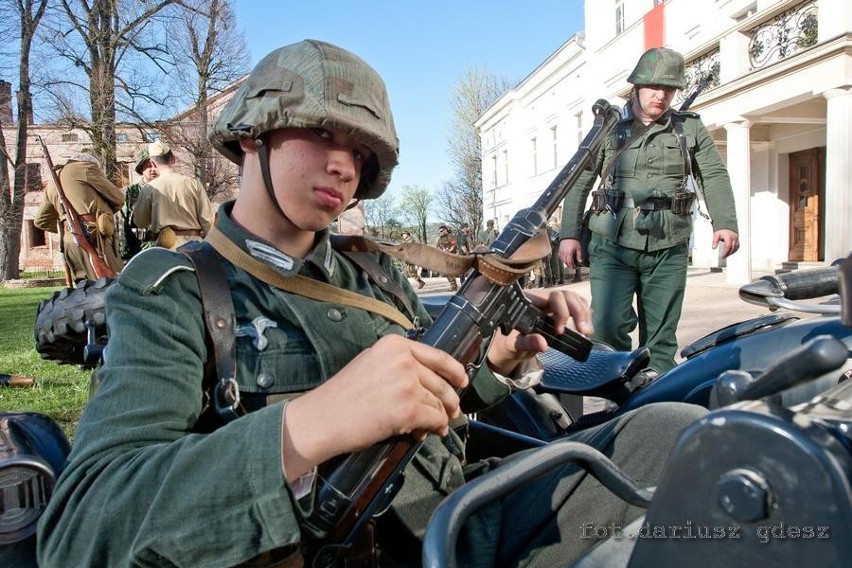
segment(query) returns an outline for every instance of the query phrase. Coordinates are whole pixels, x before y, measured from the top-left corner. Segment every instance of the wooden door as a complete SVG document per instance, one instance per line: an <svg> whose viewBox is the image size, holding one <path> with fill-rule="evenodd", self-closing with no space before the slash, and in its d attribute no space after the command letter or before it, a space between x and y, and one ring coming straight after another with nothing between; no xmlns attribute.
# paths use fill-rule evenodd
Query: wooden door
<svg viewBox="0 0 852 568"><path fill-rule="evenodd" d="M790 154L789 164L790 184L790 236L789 261L818 261L820 257L820 202L822 197L821 148L815 148Z"/></svg>

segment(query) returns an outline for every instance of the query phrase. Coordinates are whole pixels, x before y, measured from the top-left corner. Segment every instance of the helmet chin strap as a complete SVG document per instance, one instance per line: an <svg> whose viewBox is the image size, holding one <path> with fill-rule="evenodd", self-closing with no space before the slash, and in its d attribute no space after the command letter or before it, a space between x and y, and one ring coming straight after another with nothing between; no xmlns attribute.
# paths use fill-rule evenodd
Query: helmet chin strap
<svg viewBox="0 0 852 568"><path fill-rule="evenodd" d="M275 207L283 217L289 221L289 219L281 207L274 192L269 165L269 156L270 150L265 134L261 134L254 140L259 160L262 178L270 200Z"/></svg>

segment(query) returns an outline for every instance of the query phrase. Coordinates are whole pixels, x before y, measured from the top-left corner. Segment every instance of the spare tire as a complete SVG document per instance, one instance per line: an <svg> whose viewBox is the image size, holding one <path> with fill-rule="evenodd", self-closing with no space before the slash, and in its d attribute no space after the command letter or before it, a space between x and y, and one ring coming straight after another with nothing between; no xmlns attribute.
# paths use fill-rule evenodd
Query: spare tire
<svg viewBox="0 0 852 568"><path fill-rule="evenodd" d="M88 280L80 282L76 288L68 288L55 292L50 299L42 301L37 310L35 329L36 350L42 358L64 364L75 364L91 368L96 365L98 361L85 361L84 352L87 342L89 321L94 326L95 338L95 346L102 348L106 345L108 337L105 313L105 292L115 279L105 277L94 281Z"/></svg>

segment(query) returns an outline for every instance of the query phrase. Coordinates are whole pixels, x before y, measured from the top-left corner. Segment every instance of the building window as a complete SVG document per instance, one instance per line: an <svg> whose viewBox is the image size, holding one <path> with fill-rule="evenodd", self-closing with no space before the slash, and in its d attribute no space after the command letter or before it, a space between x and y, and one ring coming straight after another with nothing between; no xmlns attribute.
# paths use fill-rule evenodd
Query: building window
<svg viewBox="0 0 852 568"><path fill-rule="evenodd" d="M582 142L584 138L583 125L583 112L581 111L575 115L576 122L577 138L577 146L579 147Z"/></svg>
<svg viewBox="0 0 852 568"><path fill-rule="evenodd" d="M537 141L536 137L531 139L532 167L532 171L533 175L538 175L537 145Z"/></svg>
<svg viewBox="0 0 852 568"><path fill-rule="evenodd" d="M497 167L497 158L496 153L492 158L492 171L493 187L497 188L498 184L497 173L498 172Z"/></svg>
<svg viewBox="0 0 852 568"><path fill-rule="evenodd" d="M42 185L41 166L37 163L26 163L24 172L25 178L24 188L26 192L39 191L43 189Z"/></svg>
<svg viewBox="0 0 852 568"><path fill-rule="evenodd" d="M39 247L47 245L47 239L44 231L35 227L32 220L28 220L26 223L26 229L29 239L29 247Z"/></svg>
<svg viewBox="0 0 852 568"><path fill-rule="evenodd" d="M551 130L552 145L553 153L553 168L559 167L558 154L558 145L557 130L557 126L553 126L550 130Z"/></svg>
<svg viewBox="0 0 852 568"><path fill-rule="evenodd" d="M505 183L508 184L509 182L509 169L508 150L504 150L503 153L504 171L505 179Z"/></svg>
<svg viewBox="0 0 852 568"><path fill-rule="evenodd" d="M616 35L620 34L624 31L625 27L624 9L624 5L623 0L617 0L615 6L615 21Z"/></svg>
<svg viewBox="0 0 852 568"><path fill-rule="evenodd" d="M74 133L67 133L61 135L61 141L65 143L74 142L78 142L79 138L78 134Z"/></svg>
<svg viewBox="0 0 852 568"><path fill-rule="evenodd" d="M122 143L126 143L128 141L128 137L127 133L117 133L116 136L116 142Z"/></svg>

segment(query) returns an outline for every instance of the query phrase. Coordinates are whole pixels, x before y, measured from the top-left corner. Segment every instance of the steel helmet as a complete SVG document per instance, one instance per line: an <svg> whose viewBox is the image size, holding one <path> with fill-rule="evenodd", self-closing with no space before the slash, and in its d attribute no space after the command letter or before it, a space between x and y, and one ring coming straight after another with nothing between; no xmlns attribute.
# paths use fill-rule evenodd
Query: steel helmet
<svg viewBox="0 0 852 568"><path fill-rule="evenodd" d="M652 48L643 53L627 80L630 83L638 86L645 85L660 85L680 89L684 88L685 63L682 54L667 48Z"/></svg>
<svg viewBox="0 0 852 568"><path fill-rule="evenodd" d="M373 152L373 157L364 165L360 184L355 195L359 199L377 198L384 192L390 181L392 169L398 164L399 144L384 82L375 70L359 57L339 47L316 40L305 40L274 50L258 63L220 113L209 134L210 143L228 159L238 164L242 163L243 153L239 146L240 138L256 139L268 132L285 128L321 127L342 131Z"/></svg>

